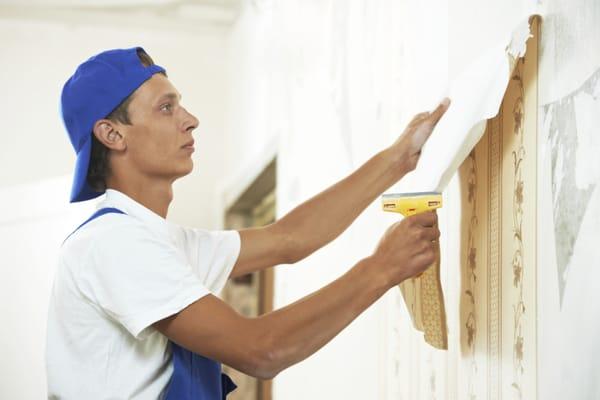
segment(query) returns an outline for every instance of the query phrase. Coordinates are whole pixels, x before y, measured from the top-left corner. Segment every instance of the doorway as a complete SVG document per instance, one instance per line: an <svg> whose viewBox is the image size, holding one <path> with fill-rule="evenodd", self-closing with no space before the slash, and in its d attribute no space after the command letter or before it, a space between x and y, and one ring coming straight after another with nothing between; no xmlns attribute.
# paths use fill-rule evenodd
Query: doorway
<svg viewBox="0 0 600 400"><path fill-rule="evenodd" d="M225 214L225 229L238 229L264 226L276 221L276 201L275 197L276 175L276 157L267 166L228 209ZM273 282L274 274L273 267L265 270L252 273L229 280L222 293L223 299L241 314L247 317L255 317L273 310ZM223 370L234 380L238 387L229 397L233 400L272 400L272 381L255 379L224 365Z"/></svg>

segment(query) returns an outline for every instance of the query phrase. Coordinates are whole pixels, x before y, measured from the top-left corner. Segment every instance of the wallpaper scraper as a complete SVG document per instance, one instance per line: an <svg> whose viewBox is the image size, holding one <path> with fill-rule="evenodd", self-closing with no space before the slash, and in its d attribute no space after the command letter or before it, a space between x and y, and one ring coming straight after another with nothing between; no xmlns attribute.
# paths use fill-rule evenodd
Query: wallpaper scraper
<svg viewBox="0 0 600 400"><path fill-rule="evenodd" d="M399 285L414 326L418 330L424 333L424 340L437 349L448 349L447 336L446 315L442 289L440 281L440 249L438 240L436 261L421 274L404 281ZM391 194L382 194L382 207L384 211L399 213L406 217L441 208L443 203L441 193L435 192L421 192L419 193Z"/></svg>

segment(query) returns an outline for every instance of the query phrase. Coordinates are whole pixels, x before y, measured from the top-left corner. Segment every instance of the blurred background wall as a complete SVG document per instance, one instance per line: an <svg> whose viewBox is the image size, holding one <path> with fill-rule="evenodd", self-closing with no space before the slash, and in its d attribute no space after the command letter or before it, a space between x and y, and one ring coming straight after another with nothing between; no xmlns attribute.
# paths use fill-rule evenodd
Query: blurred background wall
<svg viewBox="0 0 600 400"><path fill-rule="evenodd" d="M443 278L451 340L449 352L432 351L412 329L398 291L392 290L318 353L279 375L272 384L273 399L555 398L560 389L570 388L571 398L591 399L600 393L592 378L597 368L595 338L598 297L589 283L600 256L591 244L597 243L599 163L586 149L597 149L598 82L600 9L594 0L578 0L568 7L555 0L507 1L315 0L136 0L114 1L54 0L1 0L0 7L1 114L4 128L0 137L0 316L0 349L4 362L0 370L0 398L45 398L44 348L46 311L58 247L66 235L93 210L95 201L69 206L68 197L74 155L57 111L61 86L80 62L103 49L142 45L159 65L165 66L186 107L199 118L193 173L177 182L168 219L178 223L212 229L223 229L227 211L276 157L276 213L278 217L355 169L398 137L414 113L429 109L444 95L444 86L489 45L501 39L532 10L544 14L540 44L539 100L537 137L538 188L526 194L535 204L537 238L533 248L538 260L527 272L535 283L526 285L538 307L528 317L526 392L513 388L510 374L496 388L484 361L474 373L464 361L464 330L459 307L462 298L460 244L461 182L455 177L445 195L446 207L439 212L444 241L442 259L448 259ZM372 251L383 231L398 217L381 213L375 201L338 240L301 263L276 269L273 286L275 308L288 304L331 281ZM486 361L489 337L481 335L477 355ZM574 223L562 223L574 206L582 210ZM573 192L569 188L582 189L574 204L559 199ZM578 271L571 286L565 284L564 270ZM571 347L564 357L555 349ZM512 266L503 264L509 280ZM513 362L506 358L509 373ZM584 100L573 100L578 92Z"/></svg>

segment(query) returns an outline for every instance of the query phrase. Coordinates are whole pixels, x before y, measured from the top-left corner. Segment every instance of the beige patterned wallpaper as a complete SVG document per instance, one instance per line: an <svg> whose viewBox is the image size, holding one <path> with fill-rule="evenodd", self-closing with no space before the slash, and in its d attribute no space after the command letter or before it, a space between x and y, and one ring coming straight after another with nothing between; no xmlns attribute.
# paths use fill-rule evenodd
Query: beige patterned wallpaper
<svg viewBox="0 0 600 400"><path fill-rule="evenodd" d="M390 361L391 378L399 388L399 399L533 399L537 398L536 309L536 215L537 56L538 24L536 19L531 29L536 35L528 41L526 57L516 63L499 114L488 122L485 135L460 168L457 183L445 195L446 207L440 214L440 222L444 235L442 254L442 277L448 313L449 347L447 352L436 350L423 343L407 322L391 323L394 336L399 342ZM399 305L391 307L398 313Z"/></svg>

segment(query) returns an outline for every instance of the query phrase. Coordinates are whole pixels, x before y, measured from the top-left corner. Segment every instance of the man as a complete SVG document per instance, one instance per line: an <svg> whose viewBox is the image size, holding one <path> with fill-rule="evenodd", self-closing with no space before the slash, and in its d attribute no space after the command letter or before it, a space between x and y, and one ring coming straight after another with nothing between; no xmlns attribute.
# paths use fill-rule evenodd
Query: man
<svg viewBox="0 0 600 400"><path fill-rule="evenodd" d="M427 268L435 259L435 242L439 236L435 212L414 216L392 225L385 233L374 252L358 262L336 281L295 303L256 318L244 318L216 296L227 279L280 264L296 263L335 238L379 195L415 167L423 144L449 105L447 99L432 113L417 114L397 141L379 153L346 178L302 204L270 226L234 231L208 231L180 226L166 222L173 181L192 172L193 132L199 121L182 106L179 93L169 81L163 68L155 65L142 47L105 51L82 63L64 86L61 100L63 119L77 155L71 202L87 200L107 193L97 212L64 241L52 293L48 321L47 360L49 397L71 399L157 399L222 399L236 386L219 372L221 361L253 377L269 379L317 351L389 289Z"/></svg>

